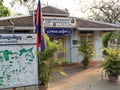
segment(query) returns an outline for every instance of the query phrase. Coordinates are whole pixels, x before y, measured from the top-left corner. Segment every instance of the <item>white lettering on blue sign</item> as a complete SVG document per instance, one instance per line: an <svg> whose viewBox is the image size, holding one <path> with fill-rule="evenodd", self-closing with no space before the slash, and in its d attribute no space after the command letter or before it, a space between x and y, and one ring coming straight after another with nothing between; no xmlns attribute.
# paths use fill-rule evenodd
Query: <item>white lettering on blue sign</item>
<svg viewBox="0 0 120 90"><path fill-rule="evenodd" d="M72 29L68 28L46 28L45 31L46 34L51 35L59 35L68 34L72 34Z"/></svg>

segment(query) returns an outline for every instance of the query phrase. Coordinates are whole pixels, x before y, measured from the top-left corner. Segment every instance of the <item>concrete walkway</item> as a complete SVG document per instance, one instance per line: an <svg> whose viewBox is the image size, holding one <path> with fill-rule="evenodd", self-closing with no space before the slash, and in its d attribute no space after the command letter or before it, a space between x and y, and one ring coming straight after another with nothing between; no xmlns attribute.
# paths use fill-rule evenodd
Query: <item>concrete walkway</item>
<svg viewBox="0 0 120 90"><path fill-rule="evenodd" d="M91 67L87 69L84 70L79 67L70 68L66 69L66 71L69 75L69 76L65 78L66 77L60 77L60 75L55 75L58 76L56 81L52 82L50 82L49 87L49 89L47 90L120 90L120 80L119 78L118 82L109 82L107 78L107 77L104 76L104 78L102 81L101 76L101 69L95 66L96 67Z"/></svg>

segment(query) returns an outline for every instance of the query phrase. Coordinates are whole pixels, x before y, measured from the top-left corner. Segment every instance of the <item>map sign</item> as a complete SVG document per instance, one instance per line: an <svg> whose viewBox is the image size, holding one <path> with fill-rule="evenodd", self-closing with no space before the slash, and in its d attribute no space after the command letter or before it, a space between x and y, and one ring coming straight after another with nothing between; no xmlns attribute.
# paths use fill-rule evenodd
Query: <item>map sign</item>
<svg viewBox="0 0 120 90"><path fill-rule="evenodd" d="M37 53L37 48L35 43L29 44L27 44L27 40L24 45L24 41L23 44L14 44L4 45L0 44L0 89L3 88L7 88L18 87L22 86L33 85L38 84L38 70ZM35 35L32 35L32 37L35 37ZM11 35L6 35L9 36L13 36ZM22 39L22 37L20 34L19 37L20 35ZM35 41L33 42L36 42L36 38ZM4 42L7 40L2 41ZM25 34L24 38L26 36ZM3 34L2 36L4 36Z"/></svg>

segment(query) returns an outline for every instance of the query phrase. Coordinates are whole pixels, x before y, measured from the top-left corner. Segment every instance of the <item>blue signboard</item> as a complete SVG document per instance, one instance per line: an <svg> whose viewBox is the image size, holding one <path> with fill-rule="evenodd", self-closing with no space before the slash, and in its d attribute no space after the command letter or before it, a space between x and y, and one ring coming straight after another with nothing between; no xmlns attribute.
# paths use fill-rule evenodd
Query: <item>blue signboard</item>
<svg viewBox="0 0 120 90"><path fill-rule="evenodd" d="M46 28L45 31L46 34L49 35L67 35L72 34L72 29L70 28Z"/></svg>

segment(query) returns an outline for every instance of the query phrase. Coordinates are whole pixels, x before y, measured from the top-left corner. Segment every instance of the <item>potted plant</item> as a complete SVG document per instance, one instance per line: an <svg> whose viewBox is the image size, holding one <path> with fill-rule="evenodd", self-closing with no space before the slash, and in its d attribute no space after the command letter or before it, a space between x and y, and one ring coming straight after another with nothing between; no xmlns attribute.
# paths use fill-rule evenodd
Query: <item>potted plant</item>
<svg viewBox="0 0 120 90"><path fill-rule="evenodd" d="M81 54L83 56L83 60L80 62L82 63L84 68L87 68L88 67L90 62L92 59L92 58L94 55L95 49L94 51L94 46L88 39L88 35L86 35L85 38L81 39L83 40L78 41L79 46L75 46L75 48L78 48L79 54L80 56Z"/></svg>
<svg viewBox="0 0 120 90"><path fill-rule="evenodd" d="M54 53L58 50L60 49L60 44L57 43L59 42L52 42L50 41L48 36L46 36L47 47L44 52L40 52L40 50L38 54L39 56L39 81L40 79L39 88L41 90L47 90L49 80L55 77L53 75L54 72L58 72L64 75L66 75L63 71L63 69L60 65L65 62L68 63L69 63L67 59L66 58L62 58L55 60L54 57Z"/></svg>
<svg viewBox="0 0 120 90"><path fill-rule="evenodd" d="M104 49L106 53L104 56L104 59L101 63L101 67L103 67L103 68L107 74L109 79L109 81L117 81L118 77L120 74L120 50L119 49L111 48L106 48Z"/></svg>

